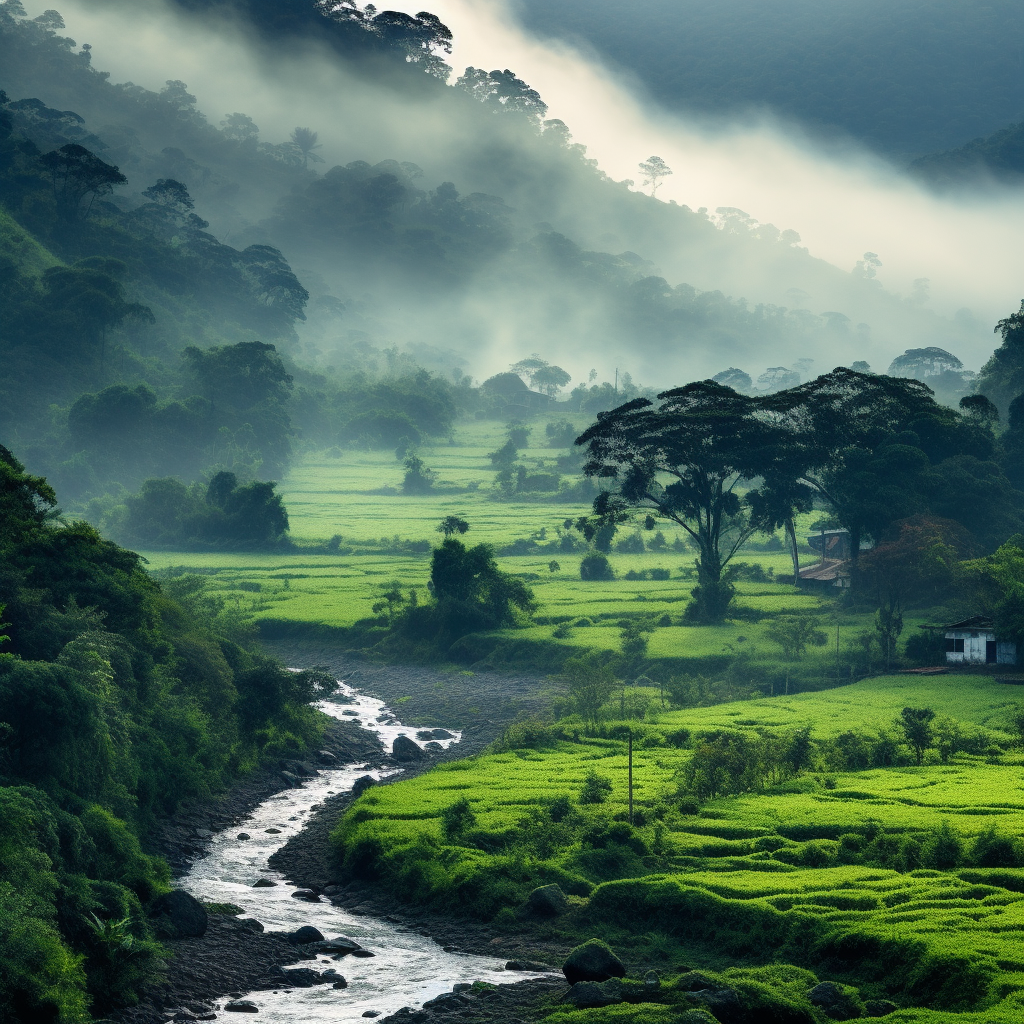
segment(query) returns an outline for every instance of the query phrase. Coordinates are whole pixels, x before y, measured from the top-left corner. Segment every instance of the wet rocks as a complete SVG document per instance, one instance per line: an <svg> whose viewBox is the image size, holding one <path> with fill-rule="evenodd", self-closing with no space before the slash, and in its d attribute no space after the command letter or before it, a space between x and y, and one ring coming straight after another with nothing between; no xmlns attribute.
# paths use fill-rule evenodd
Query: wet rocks
<svg viewBox="0 0 1024 1024"><path fill-rule="evenodd" d="M149 904L148 911L158 937L172 939L200 937L204 935L208 926L208 914L202 904L191 895L181 890L175 890L157 897Z"/></svg>
<svg viewBox="0 0 1024 1024"><path fill-rule="evenodd" d="M336 959L350 954L354 954L357 950L363 949L360 943L350 938L343 936L338 937L318 943L317 951L327 954L336 954Z"/></svg>
<svg viewBox="0 0 1024 1024"><path fill-rule="evenodd" d="M613 977L620 978L625 977L626 971L624 966L608 945L602 941L594 938L573 949L563 964L562 971L570 986L582 981L603 982Z"/></svg>
<svg viewBox="0 0 1024 1024"><path fill-rule="evenodd" d="M253 884L253 888L261 888L276 887L278 883L266 878L260 878Z"/></svg>
<svg viewBox="0 0 1024 1024"><path fill-rule="evenodd" d="M239 999L230 1001L224 1005L224 1010L228 1012L259 1013L259 1008L252 1000Z"/></svg>
<svg viewBox="0 0 1024 1024"><path fill-rule="evenodd" d="M395 759L400 762L408 762L420 760L426 756L422 748L414 741L404 735L400 735L395 738L392 747L392 753Z"/></svg>
<svg viewBox="0 0 1024 1024"><path fill-rule="evenodd" d="M264 830L266 834L276 835L281 834L282 830L275 827L271 827Z"/></svg>
<svg viewBox="0 0 1024 1024"><path fill-rule="evenodd" d="M318 943L324 941L324 936L319 930L312 926L306 925L286 935L287 941L292 945L303 945L311 943Z"/></svg>
<svg viewBox="0 0 1024 1024"><path fill-rule="evenodd" d="M352 796L353 800L358 798L367 789L377 784L377 780L370 776L366 775L356 779L352 788Z"/></svg>
<svg viewBox="0 0 1024 1024"><path fill-rule="evenodd" d="M355 958L369 958L374 957L377 955L371 951L364 948L360 948L352 951L351 955Z"/></svg>
<svg viewBox="0 0 1024 1024"><path fill-rule="evenodd" d="M555 968L543 963L526 960L510 960L505 965L505 970L509 971L528 972L553 972Z"/></svg>
<svg viewBox="0 0 1024 1024"><path fill-rule="evenodd" d="M306 888L301 888L291 892L291 898L313 903L317 903L321 901L320 896L315 890Z"/></svg>
<svg viewBox="0 0 1024 1024"><path fill-rule="evenodd" d="M423 741L428 740L438 740L455 739L454 734L444 729L438 728L417 731L416 738Z"/></svg>
<svg viewBox="0 0 1024 1024"><path fill-rule="evenodd" d="M240 832L236 837L237 840L242 841L246 841L251 839L251 835L244 832Z"/></svg>

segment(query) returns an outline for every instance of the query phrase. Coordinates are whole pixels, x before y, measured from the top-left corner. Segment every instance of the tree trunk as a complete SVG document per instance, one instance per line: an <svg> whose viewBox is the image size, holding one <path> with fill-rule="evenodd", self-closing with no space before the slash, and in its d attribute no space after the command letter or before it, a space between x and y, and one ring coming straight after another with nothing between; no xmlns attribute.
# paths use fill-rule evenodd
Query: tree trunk
<svg viewBox="0 0 1024 1024"><path fill-rule="evenodd" d="M785 527L790 546L790 551L793 565L794 585L798 584L799 578L799 563L798 544L795 529L795 524L793 518L791 517L786 520Z"/></svg>

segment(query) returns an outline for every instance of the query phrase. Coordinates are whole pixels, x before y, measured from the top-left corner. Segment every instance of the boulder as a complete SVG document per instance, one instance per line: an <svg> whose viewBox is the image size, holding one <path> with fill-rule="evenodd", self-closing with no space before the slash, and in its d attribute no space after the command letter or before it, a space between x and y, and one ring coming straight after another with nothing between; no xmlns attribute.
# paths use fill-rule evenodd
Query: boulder
<svg viewBox="0 0 1024 1024"><path fill-rule="evenodd" d="M360 948L351 952L351 955L355 958L370 958L376 955L368 949Z"/></svg>
<svg viewBox="0 0 1024 1024"><path fill-rule="evenodd" d="M303 945L315 942L322 942L324 938L323 934L313 926L306 925L301 927L295 931L287 934L287 939L290 944L295 945Z"/></svg>
<svg viewBox="0 0 1024 1024"><path fill-rule="evenodd" d="M421 747L414 741L403 735L400 735L395 738L392 748L392 753L395 759L401 762L408 762L420 760L426 755Z"/></svg>
<svg viewBox="0 0 1024 1024"><path fill-rule="evenodd" d="M617 976L602 982L586 981L575 982L563 998L563 1002L579 1008L593 1008L617 1004L622 1002L622 981Z"/></svg>
<svg viewBox="0 0 1024 1024"><path fill-rule="evenodd" d="M374 1018L380 1016L382 1011L368 1010L363 1012L361 1016L365 1018Z"/></svg>
<svg viewBox="0 0 1024 1024"><path fill-rule="evenodd" d="M277 883L269 879L263 878L259 878L253 885L254 888L259 888L276 887Z"/></svg>
<svg viewBox="0 0 1024 1024"><path fill-rule="evenodd" d="M358 798L367 789L377 784L377 780L370 776L366 775L356 779L352 788L353 799Z"/></svg>
<svg viewBox="0 0 1024 1024"><path fill-rule="evenodd" d="M532 890L523 909L526 914L538 917L555 917L569 910L569 902L565 894L557 884L549 884Z"/></svg>
<svg viewBox="0 0 1024 1024"><path fill-rule="evenodd" d="M259 1009L255 1003L249 1000L241 999L229 1001L224 1007L224 1011L232 1012L258 1013Z"/></svg>
<svg viewBox="0 0 1024 1024"><path fill-rule="evenodd" d="M266 834L276 835L281 834L282 830L275 827L271 827L264 830Z"/></svg>
<svg viewBox="0 0 1024 1024"><path fill-rule="evenodd" d="M341 956L349 955L362 948L361 944L355 940L344 936L339 936L323 942L319 946L319 951L330 954L335 953Z"/></svg>
<svg viewBox="0 0 1024 1024"><path fill-rule="evenodd" d="M292 787L297 787L301 785L301 781L299 777L290 771L282 771L281 774L287 784Z"/></svg>
<svg viewBox="0 0 1024 1024"><path fill-rule="evenodd" d="M332 985L333 989L339 990L346 989L348 986L347 980L343 977L339 977L341 978Z"/></svg>
<svg viewBox="0 0 1024 1024"><path fill-rule="evenodd" d="M624 966L608 945L600 940L593 938L572 950L563 965L562 972L571 986L581 981L603 982L613 977L620 978L625 977L626 971Z"/></svg>
<svg viewBox="0 0 1024 1024"><path fill-rule="evenodd" d="M833 1020L848 1020L863 1016L864 1008L855 989L832 982L824 981L813 987L808 993L808 998L812 1005L817 1007Z"/></svg>
<svg viewBox="0 0 1024 1024"><path fill-rule="evenodd" d="M430 740L435 740L453 739L454 735L450 732L444 729L439 728L417 731L416 738L423 741Z"/></svg>
<svg viewBox="0 0 1024 1024"><path fill-rule="evenodd" d="M538 972L553 972L555 969L549 965L543 963L525 960L510 960L505 965L505 969L509 971Z"/></svg>
<svg viewBox="0 0 1024 1024"><path fill-rule="evenodd" d="M883 1017L894 1012L899 1007L895 1003L889 1000L879 999L881 1000L869 1000L865 1002L865 1015L869 1017Z"/></svg>
<svg viewBox="0 0 1024 1024"><path fill-rule="evenodd" d="M208 924L208 913L201 903L188 893L180 890L175 890L157 897L150 904L148 910L158 937L170 939L193 937L199 937L205 934Z"/></svg>
<svg viewBox="0 0 1024 1024"><path fill-rule="evenodd" d="M293 987L310 988L318 984L325 983L328 979L323 979L318 971L308 968L282 969L277 976L284 979L285 983Z"/></svg>
<svg viewBox="0 0 1024 1024"><path fill-rule="evenodd" d="M333 764L337 762L337 758L335 754L327 750L320 750L318 753L318 757L321 762L328 764Z"/></svg>
<svg viewBox="0 0 1024 1024"><path fill-rule="evenodd" d="M309 902L320 902L320 897L318 893L311 889L301 888L291 892L291 898L297 899Z"/></svg>
<svg viewBox="0 0 1024 1024"><path fill-rule="evenodd" d="M243 832L237 835L236 838L237 840L242 841L251 840L251 835L247 833Z"/></svg>

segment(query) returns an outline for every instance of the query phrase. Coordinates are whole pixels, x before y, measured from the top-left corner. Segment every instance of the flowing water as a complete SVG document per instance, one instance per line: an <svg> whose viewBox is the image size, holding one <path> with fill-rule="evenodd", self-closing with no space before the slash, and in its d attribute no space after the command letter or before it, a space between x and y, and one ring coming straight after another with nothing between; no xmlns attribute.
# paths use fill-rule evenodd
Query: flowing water
<svg viewBox="0 0 1024 1024"><path fill-rule="evenodd" d="M348 980L347 989L335 990L328 984L285 992L259 992L246 996L260 1007L260 1021L323 1024L361 1019L366 1010L390 1014L405 1006L415 1008L460 982L485 981L497 983L522 980L533 975L506 973L498 959L447 952L429 938L378 918L353 915L326 902L310 903L290 897L295 887L284 883L283 876L267 867L268 858L298 832L326 797L350 790L358 776L383 777L394 772L368 769L361 763L321 771L316 778L267 799L244 822L214 836L209 851L182 880L182 887L207 902L232 903L243 908L245 917L255 918L269 931L291 931L309 923L329 938L345 934L376 954L372 959L347 957L336 962L324 957L298 965L323 970L334 968ZM377 734L388 750L399 733L414 739L415 729L400 725L382 702L341 684L338 701L324 701L318 707L333 717L355 721ZM274 888L252 888L261 877L279 883ZM455 739L439 741L444 747L458 742L462 735L451 729ZM238 833L249 833L251 840L238 840Z"/></svg>

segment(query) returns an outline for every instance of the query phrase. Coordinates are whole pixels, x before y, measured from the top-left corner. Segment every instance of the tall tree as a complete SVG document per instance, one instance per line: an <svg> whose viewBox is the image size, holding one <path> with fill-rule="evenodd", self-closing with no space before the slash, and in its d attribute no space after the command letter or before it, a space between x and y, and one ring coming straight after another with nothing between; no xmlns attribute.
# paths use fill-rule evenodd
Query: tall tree
<svg viewBox="0 0 1024 1024"><path fill-rule="evenodd" d="M106 163L90 151L78 144L69 144L40 157L40 162L49 176L59 216L66 221L73 221L89 215L96 199L111 193L115 187L126 183L127 179L117 167Z"/></svg>
<svg viewBox="0 0 1024 1024"><path fill-rule="evenodd" d="M1003 416L1007 415L1011 401L1024 393L1024 300L1022 300L1020 309L997 323L993 331L1001 336L1003 342L983 367L977 381L977 390L993 401Z"/></svg>
<svg viewBox="0 0 1024 1024"><path fill-rule="evenodd" d="M303 169L307 168L310 161L317 163L324 163L323 158L314 150L321 149L322 145L318 143L318 133L307 127L296 127L291 134L291 142L301 154L303 159Z"/></svg>
<svg viewBox="0 0 1024 1024"><path fill-rule="evenodd" d="M653 155L639 165L639 170L644 175L643 186L651 186L651 196L655 198L657 189L664 178L673 174L672 170L661 157Z"/></svg>
<svg viewBox="0 0 1024 1024"><path fill-rule="evenodd" d="M576 442L587 447L586 474L616 481L616 490L603 492L594 502L594 514L601 520L621 513L623 509L641 509L679 525L697 546L698 584L693 593L692 613L699 621L718 622L725 616L733 594L725 569L743 543L766 525L758 505L740 496L739 485L772 469L778 444L787 437L769 417L758 416L758 402L709 380L659 394L657 404L642 397L603 414Z"/></svg>

